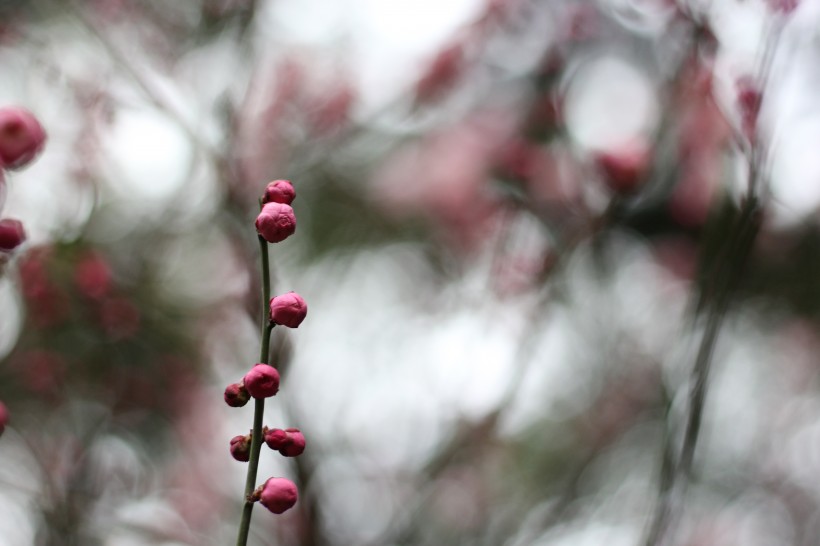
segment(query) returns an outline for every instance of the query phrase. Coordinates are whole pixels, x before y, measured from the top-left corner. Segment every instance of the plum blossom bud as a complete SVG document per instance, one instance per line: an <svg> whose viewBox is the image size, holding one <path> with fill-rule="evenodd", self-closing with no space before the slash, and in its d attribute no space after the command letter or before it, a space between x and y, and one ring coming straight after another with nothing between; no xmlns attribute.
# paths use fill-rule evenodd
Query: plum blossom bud
<svg viewBox="0 0 820 546"><path fill-rule="evenodd" d="M290 442L279 450L282 455L288 457L294 457L303 453L305 449L306 444L304 436L299 429L293 428L289 428L284 431L289 435Z"/></svg>
<svg viewBox="0 0 820 546"><path fill-rule="evenodd" d="M272 449L280 452L283 456L290 457L294 457L303 453L306 445L304 436L298 428L289 428L284 430L278 429L266 430L264 436L265 443Z"/></svg>
<svg viewBox="0 0 820 546"><path fill-rule="evenodd" d="M638 144L630 144L613 151L599 152L594 159L604 177L604 181L609 188L619 194L629 194L637 190L644 180L649 164L649 153L646 147Z"/></svg>
<svg viewBox="0 0 820 546"><path fill-rule="evenodd" d="M296 228L296 221L293 209L288 204L272 202L264 204L261 212L257 217L255 224L257 231L267 242L272 243L281 242L294 233Z"/></svg>
<svg viewBox="0 0 820 546"><path fill-rule="evenodd" d="M258 399L274 396L279 390L280 377L278 371L271 366L263 363L258 363L244 377L243 382L245 387L250 395Z"/></svg>
<svg viewBox="0 0 820 546"><path fill-rule="evenodd" d="M9 414L7 408L3 402L0 402L0 435L2 435L9 420Z"/></svg>
<svg viewBox="0 0 820 546"><path fill-rule="evenodd" d="M0 109L0 161L5 169L14 169L23 167L38 155L44 146L46 135L41 125L31 113L24 109L16 107Z"/></svg>
<svg viewBox="0 0 820 546"><path fill-rule="evenodd" d="M230 441L230 452L234 459L241 462L245 462L249 461L250 455L251 439L251 435L240 435L233 437Z"/></svg>
<svg viewBox="0 0 820 546"><path fill-rule="evenodd" d="M288 180L275 180L267 184L263 198L263 203L267 203L272 202L290 205L295 198L295 191L290 181Z"/></svg>
<svg viewBox="0 0 820 546"><path fill-rule="evenodd" d="M253 497L259 500L267 509L276 514L281 514L294 506L298 498L298 493L296 485L291 481L285 478L275 477L268 479L263 486L255 491Z"/></svg>
<svg viewBox="0 0 820 546"><path fill-rule="evenodd" d="M229 385L224 392L224 399L227 404L232 407L242 407L249 401L250 395L242 382Z"/></svg>
<svg viewBox="0 0 820 546"><path fill-rule="evenodd" d="M742 132L750 141L754 141L756 136L758 118L762 103L763 95L757 84L752 77L747 76L739 79L736 84L737 94L737 98L740 110Z"/></svg>
<svg viewBox="0 0 820 546"><path fill-rule="evenodd" d="M298 294L294 292L290 292L270 299L270 322L291 328L297 328L305 318L307 313L307 305L304 299Z"/></svg>
<svg viewBox="0 0 820 546"><path fill-rule="evenodd" d="M0 251L8 252L16 248L25 241L26 235L22 224L20 221L13 219L4 219L0 221Z"/></svg>
<svg viewBox="0 0 820 546"><path fill-rule="evenodd" d="M264 437L265 443L272 449L277 451L288 445L292 441L289 435L285 430L279 429L273 429L265 432Z"/></svg>

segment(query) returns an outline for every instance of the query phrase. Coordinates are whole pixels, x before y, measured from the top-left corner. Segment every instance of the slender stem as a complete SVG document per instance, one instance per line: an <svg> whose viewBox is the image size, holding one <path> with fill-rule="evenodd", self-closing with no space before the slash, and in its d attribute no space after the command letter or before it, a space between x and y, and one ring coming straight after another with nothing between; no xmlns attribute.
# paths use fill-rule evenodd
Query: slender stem
<svg viewBox="0 0 820 546"><path fill-rule="evenodd" d="M665 440L664 461L661 475L660 498L645 542L645 546L659 546L670 532L674 499L680 499L691 475L695 450L699 438L713 352L733 291L736 287L743 267L749 256L755 238L760 227L761 217L758 200L754 194L754 186L750 184L750 194L745 198L724 255L717 268L712 286L706 293L715 299L708 311L705 328L692 371L689 398L689 403L682 447L676 466L671 460L668 450L671 443L670 437ZM752 181L759 175L755 169L751 174Z"/></svg>
<svg viewBox="0 0 820 546"><path fill-rule="evenodd" d="M260 248L262 271L262 300L261 323L263 331L270 326L268 306L270 297L270 269L268 249L268 244L262 236L258 234L258 239ZM263 336L262 345L262 353L260 357L260 362L268 363L268 358L269 336Z"/></svg>
<svg viewBox="0 0 820 546"><path fill-rule="evenodd" d="M256 485L257 473L262 441L262 426L264 411L265 399L255 399L253 426L249 461L244 494L245 501L240 522L236 546L246 546L250 527L250 523L254 504L250 499ZM270 335L275 325L269 321L267 309L270 296L270 269L267 243L260 235L259 239L262 267L262 294L263 298L262 315L262 336L260 354L260 363L269 364L270 344Z"/></svg>

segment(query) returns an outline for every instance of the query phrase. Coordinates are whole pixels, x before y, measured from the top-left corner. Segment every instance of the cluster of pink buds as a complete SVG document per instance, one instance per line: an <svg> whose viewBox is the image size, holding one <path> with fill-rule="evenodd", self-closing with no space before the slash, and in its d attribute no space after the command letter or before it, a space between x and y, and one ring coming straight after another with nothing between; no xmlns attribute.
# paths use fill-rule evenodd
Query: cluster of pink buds
<svg viewBox="0 0 820 546"><path fill-rule="evenodd" d="M5 171L23 168L28 164L42 151L46 139L46 135L44 130L33 114L24 109L16 107L0 108L0 206L2 206L5 189ZM26 234L22 223L18 220L9 218L0 219L0 258L18 248L26 239ZM2 434L8 421L8 411L5 405L0 401L0 434Z"/></svg>
<svg viewBox="0 0 820 546"><path fill-rule="evenodd" d="M295 190L288 180L276 180L267 185L262 201L262 209L255 222L257 231L268 243L277 243L284 240L295 232L296 222L294 211L290 205L295 198Z"/></svg>
<svg viewBox="0 0 820 546"><path fill-rule="evenodd" d="M0 195L4 189L5 179L3 170L13 170L23 168L28 164L42 151L46 138L45 132L33 114L21 108L11 107L0 109L0 169ZM12 219L0 219L0 252L5 253L11 252L25 241L26 237L22 222Z"/></svg>
<svg viewBox="0 0 820 546"><path fill-rule="evenodd" d="M288 180L275 180L267 185L262 201L262 208L255 223L259 236L269 243L281 242L295 232L296 222L291 204L295 198L295 190ZM274 396L279 392L280 374L274 366L265 362L260 362L253 365L239 382L228 385L224 392L224 400L230 407L243 407L252 398L258 401ZM294 506L298 497L297 486L286 478L276 477L269 479L249 495L248 502L259 502L273 513L280 514ZM268 303L268 328L266 336L275 325L297 328L307 316L307 306L304 299L294 291L271 298ZM262 427L258 441L266 444L273 450L286 457L294 457L303 453L306 443L301 430L294 428L283 429ZM236 461L258 463L253 457L253 429L249 434L234 436L230 442L230 453ZM263 356L267 350L263 344ZM256 412L261 405L257 404Z"/></svg>

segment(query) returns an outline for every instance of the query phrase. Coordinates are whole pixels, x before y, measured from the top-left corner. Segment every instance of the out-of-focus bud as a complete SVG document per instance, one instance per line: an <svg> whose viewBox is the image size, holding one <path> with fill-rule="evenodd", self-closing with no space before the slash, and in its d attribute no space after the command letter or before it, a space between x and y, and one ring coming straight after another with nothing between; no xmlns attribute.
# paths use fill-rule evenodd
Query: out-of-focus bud
<svg viewBox="0 0 820 546"><path fill-rule="evenodd" d="M101 256L94 253L90 253L82 258L76 266L74 273L74 280L78 289L82 294L91 299L101 299L110 293L112 274L107 261Z"/></svg>
<svg viewBox="0 0 820 546"><path fill-rule="evenodd" d="M264 485L257 489L252 496L252 500L259 500L262 505L275 514L280 514L291 508L296 504L298 497L298 493L296 485L291 481L285 478L277 477L272 477L267 480Z"/></svg>
<svg viewBox="0 0 820 546"><path fill-rule="evenodd" d="M307 312L307 305L304 299L298 294L294 292L290 292L270 299L270 321L276 324L292 328L296 328L302 323L306 316Z"/></svg>
<svg viewBox="0 0 820 546"><path fill-rule="evenodd" d="M623 195L632 193L639 189L643 182L647 173L649 162L649 150L641 144L630 144L611 151L603 151L596 154L595 162L603 174L604 181L609 188L615 192Z"/></svg>
<svg viewBox="0 0 820 546"><path fill-rule="evenodd" d="M20 221L13 219L4 219L0 221L0 251L8 252L13 250L25 241L26 235L22 224Z"/></svg>
<svg viewBox="0 0 820 546"><path fill-rule="evenodd" d="M296 226L296 221L293 209L288 204L272 202L264 204L264 205L256 220L255 225L258 233L269 243L276 243L284 240L295 232Z"/></svg>
<svg viewBox="0 0 820 546"><path fill-rule="evenodd" d="M250 395L243 383L235 383L228 386L224 392L224 399L227 404L232 407L242 407L249 401Z"/></svg>
<svg viewBox="0 0 820 546"><path fill-rule="evenodd" d="M290 205L295 198L295 191L290 181L281 179L283 180L275 180L267 184L263 198L263 203L270 203L268 202L280 203Z"/></svg>
<svg viewBox="0 0 820 546"><path fill-rule="evenodd" d="M0 402L0 435L2 435L8 423L9 419L9 413L7 408L3 402Z"/></svg>
<svg viewBox="0 0 820 546"><path fill-rule="evenodd" d="M250 455L251 439L250 435L240 435L233 437L230 441L230 452L234 459L241 462L245 462L249 461Z"/></svg>
<svg viewBox="0 0 820 546"><path fill-rule="evenodd" d="M271 366L263 363L258 363L244 377L243 382L245 387L250 395L258 399L272 397L277 393L279 389L280 377L278 371Z"/></svg>
<svg viewBox="0 0 820 546"><path fill-rule="evenodd" d="M0 161L5 169L14 169L23 167L40 153L45 143L46 135L44 130L33 114L24 109L16 107L0 108Z"/></svg>
<svg viewBox="0 0 820 546"><path fill-rule="evenodd" d="M455 84L463 72L465 61L465 53L463 45L457 42L446 47L439 52L425 71L416 86L416 102L423 102L436 99Z"/></svg>
<svg viewBox="0 0 820 546"><path fill-rule="evenodd" d="M758 84L752 77L746 76L738 80L736 84L737 97L741 118L741 126L743 135L751 141L755 141L757 133L757 123L762 103L763 96Z"/></svg>

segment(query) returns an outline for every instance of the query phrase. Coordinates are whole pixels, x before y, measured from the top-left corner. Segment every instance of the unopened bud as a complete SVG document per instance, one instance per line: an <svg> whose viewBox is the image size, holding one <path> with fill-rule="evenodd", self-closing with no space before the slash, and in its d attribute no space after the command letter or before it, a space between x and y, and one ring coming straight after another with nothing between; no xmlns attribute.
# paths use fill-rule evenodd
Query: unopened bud
<svg viewBox="0 0 820 546"><path fill-rule="evenodd" d="M5 169L14 169L23 167L38 155L44 146L46 138L45 132L33 114L22 108L13 107L0 109L0 161Z"/></svg>
<svg viewBox="0 0 820 546"><path fill-rule="evenodd" d="M295 198L295 191L290 181L286 180L275 180L267 184L263 198L263 203L267 203L272 202L290 205Z"/></svg>
<svg viewBox="0 0 820 546"><path fill-rule="evenodd" d="M243 383L234 383L227 387L224 392L224 399L227 404L232 407L241 407L247 404L250 397L250 395Z"/></svg>
<svg viewBox="0 0 820 546"><path fill-rule="evenodd" d="M254 492L253 498L257 500L270 511L276 514L281 514L294 506L298 498L298 493L296 485L291 481L285 478L277 477L267 479L266 483Z"/></svg>
<svg viewBox="0 0 820 546"><path fill-rule="evenodd" d="M763 95L758 85L753 78L747 76L738 80L736 85L737 95L741 118L741 126L743 134L752 142L756 139L758 119L762 103Z"/></svg>
<svg viewBox="0 0 820 546"><path fill-rule="evenodd" d="M14 219L2 219L0 222L0 251L8 252L16 248L25 241L26 237L25 231L21 222Z"/></svg>
<svg viewBox="0 0 820 546"><path fill-rule="evenodd" d="M647 173L649 160L648 150L643 146L635 144L622 147L616 150L597 153L595 160L604 177L604 181L609 188L619 194L629 194L634 192L641 186Z"/></svg>
<svg viewBox="0 0 820 546"><path fill-rule="evenodd" d="M250 435L240 435L232 438L230 442L230 452L234 459L241 462L245 462L249 461L250 455L251 439Z"/></svg>
<svg viewBox="0 0 820 546"><path fill-rule="evenodd" d="M300 295L295 292L290 292L270 299L270 321L276 324L292 328L297 328L305 318L307 313L307 305L304 299Z"/></svg>
<svg viewBox="0 0 820 546"><path fill-rule="evenodd" d="M273 429L267 431L264 436L265 443L272 449L277 451L289 444L291 440L287 432L281 429Z"/></svg>
<svg viewBox="0 0 820 546"><path fill-rule="evenodd" d="M296 226L296 221L294 212L290 205L282 203L270 202L263 205L262 210L255 221L255 225L258 233L269 243L276 243L284 240L295 232Z"/></svg>
<svg viewBox="0 0 820 546"><path fill-rule="evenodd" d="M244 376L243 382L245 387L252 397L259 399L274 396L279 390L280 377L278 371L271 366L263 363L258 363Z"/></svg>
<svg viewBox="0 0 820 546"><path fill-rule="evenodd" d="M287 457L294 457L300 455L304 452L306 444L304 436L300 430L296 428L289 428L284 431L289 435L290 442L279 450L281 454Z"/></svg>

